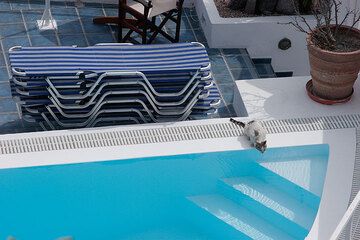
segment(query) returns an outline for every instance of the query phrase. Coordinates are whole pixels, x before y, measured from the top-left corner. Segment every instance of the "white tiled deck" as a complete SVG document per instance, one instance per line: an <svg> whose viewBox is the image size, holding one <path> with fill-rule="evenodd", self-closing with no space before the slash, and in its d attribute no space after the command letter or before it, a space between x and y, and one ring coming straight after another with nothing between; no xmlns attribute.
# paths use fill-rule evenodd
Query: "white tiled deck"
<svg viewBox="0 0 360 240"><path fill-rule="evenodd" d="M322 105L311 100L307 95L305 87L306 83L311 77L304 77L281 78L265 79L242 80L236 81L237 91L235 89L234 98L234 107L237 115L242 115L244 111L241 99L242 98L247 112L250 118L267 120L280 119L286 119L299 117L332 116L336 116L350 114L360 114L360 79L355 83L354 94L351 100L347 104L331 105Z"/></svg>
<svg viewBox="0 0 360 240"><path fill-rule="evenodd" d="M311 77L310 76L299 77L268 79L240 80L236 82L237 89L234 90L234 108L237 115L248 115L248 119L259 119L267 121L275 120L280 120L286 122L291 118L296 124L299 120L307 122L313 126L324 124L323 119L329 119L328 124L332 125L331 129L337 129L339 123L349 130L354 130L353 135L357 134L357 140L352 136L354 138L351 143L353 149L356 149L355 166L352 167L347 174L353 175L353 181L351 189L350 203L359 189L359 179L360 174L357 170L359 165L358 157L359 153L359 131L358 124L352 125L348 124L352 116L359 116L360 110L360 80L358 79L354 87L354 93L351 100L347 103L334 105L323 105L313 101L307 95L305 87L307 82ZM344 145L338 154L334 157L334 148L331 149L333 161L337 166L331 166L331 160L328 167L327 178L327 182L324 187L323 198L328 200L323 201L313 227L307 239L329 239L329 237L325 232L330 231L336 224L335 218L339 218L332 215L335 210L339 211L339 201L338 196L349 194L338 192L350 187L349 184L343 185L337 185L339 177L346 175L343 166L349 160L344 160L344 156L348 154L353 154L352 150L345 150ZM335 145L339 146L350 137L341 133L337 138ZM333 122L332 118L343 119L339 122ZM358 227L353 230L354 235L358 234ZM329 137L324 133L322 137L324 140ZM327 188L331 193L327 198ZM354 156L348 158L353 160Z"/></svg>

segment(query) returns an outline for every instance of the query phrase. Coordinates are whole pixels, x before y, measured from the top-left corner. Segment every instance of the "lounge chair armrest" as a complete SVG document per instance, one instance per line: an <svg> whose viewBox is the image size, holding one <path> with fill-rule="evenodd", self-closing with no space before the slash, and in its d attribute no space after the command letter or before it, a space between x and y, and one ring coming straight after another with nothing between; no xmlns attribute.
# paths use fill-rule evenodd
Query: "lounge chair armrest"
<svg viewBox="0 0 360 240"><path fill-rule="evenodd" d="M26 73L25 72L21 72L16 69L17 68L12 67L11 70L12 74L14 74L18 76L26 76Z"/></svg>
<svg viewBox="0 0 360 240"><path fill-rule="evenodd" d="M221 100L219 99L217 100L215 100L210 103L210 106L214 108L216 108L220 107L221 103Z"/></svg>

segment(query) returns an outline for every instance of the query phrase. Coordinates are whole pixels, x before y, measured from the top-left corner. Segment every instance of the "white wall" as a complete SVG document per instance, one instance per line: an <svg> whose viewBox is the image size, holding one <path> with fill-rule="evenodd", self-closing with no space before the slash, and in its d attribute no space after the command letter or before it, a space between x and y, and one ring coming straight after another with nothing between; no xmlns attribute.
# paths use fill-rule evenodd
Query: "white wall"
<svg viewBox="0 0 360 240"><path fill-rule="evenodd" d="M214 0L197 0L195 3L200 22L210 47L217 48L246 48L252 58L272 58L272 66L276 72L287 71L292 71L295 76L305 76L309 75L309 68L308 57L305 34L297 31L293 26L280 24L292 21L292 16L286 16L255 17L245 18L221 18L213 1ZM360 5L360 1L356 0L343 0L340 13L343 17L346 13L347 9L359 9ZM291 40L292 45L290 49L286 50L280 50L277 45L282 38L287 38ZM310 24L315 26L316 22L313 16L305 16ZM349 17L348 24L352 21ZM360 23L356 26L360 27Z"/></svg>
<svg viewBox="0 0 360 240"><path fill-rule="evenodd" d="M202 26L210 47L217 48L246 48L252 58L272 58L272 66L276 72L288 71L292 71L295 76L300 76L309 75L309 68L305 34L297 31L295 28L289 25L279 24L280 23L286 23L291 21L291 17L287 16L256 17L246 18L221 18L219 15L213 0L198 0L195 5ZM282 38L287 38L291 40L292 45L290 49L286 50L282 50L278 48L278 43ZM307 17L309 21L314 23L313 17Z"/></svg>

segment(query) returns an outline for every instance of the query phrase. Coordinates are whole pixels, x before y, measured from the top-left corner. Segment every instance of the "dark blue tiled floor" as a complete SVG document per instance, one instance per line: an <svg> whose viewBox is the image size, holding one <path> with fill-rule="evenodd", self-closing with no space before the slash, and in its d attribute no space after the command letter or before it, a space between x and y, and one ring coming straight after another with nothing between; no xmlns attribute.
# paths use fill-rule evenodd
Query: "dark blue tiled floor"
<svg viewBox="0 0 360 240"><path fill-rule="evenodd" d="M47 35L32 35L30 36L30 40L32 44L32 46L55 46L59 45L58 42L57 38L56 38L55 34L51 34Z"/></svg>
<svg viewBox="0 0 360 240"><path fill-rule="evenodd" d="M117 10L115 5L96 4L87 4L82 8L75 8L73 3L67 2L52 2L52 12L58 24L59 28L57 32L52 31L40 32L36 26L36 20L41 18L44 0L0 0L0 133L34 131L39 129L20 121L15 104L11 97L9 83L7 53L9 48L16 45L26 46L71 45L86 46L104 42L112 42L116 41L116 28L111 26L95 25L92 22L92 17L97 16L107 16L117 14ZM214 77L219 87L224 101L219 111L218 117L229 117L235 114L232 106L234 86L234 79L248 79L258 77L255 67L245 49L218 49L208 48ZM196 14L195 9L185 9L182 19L181 37L181 41L197 41L202 43L207 46L206 39L202 31ZM170 33L174 32L174 25L170 23L166 27L166 31ZM167 40L159 37L156 41L158 43L167 43Z"/></svg>

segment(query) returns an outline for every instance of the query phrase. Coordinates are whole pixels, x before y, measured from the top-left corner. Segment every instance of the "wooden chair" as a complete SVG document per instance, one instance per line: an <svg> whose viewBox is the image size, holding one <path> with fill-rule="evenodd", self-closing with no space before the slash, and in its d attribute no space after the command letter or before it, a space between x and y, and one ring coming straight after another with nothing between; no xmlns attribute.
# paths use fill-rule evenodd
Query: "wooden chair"
<svg viewBox="0 0 360 240"><path fill-rule="evenodd" d="M142 38L141 44L148 44L153 42L157 35L161 35L172 42L179 42L182 10L184 0L119 0L118 9L118 17L98 17L93 19L93 22L97 24L118 24L118 42L125 42L129 41L135 43L140 43L131 37L132 33L137 32ZM175 36L172 36L163 30L165 25L169 20L174 22L176 25ZM156 21L156 16L163 16L162 20L158 24ZM129 30L123 37L123 31L124 28Z"/></svg>

